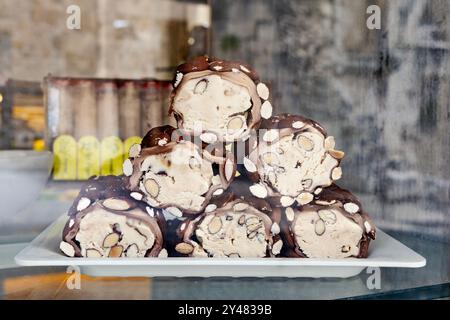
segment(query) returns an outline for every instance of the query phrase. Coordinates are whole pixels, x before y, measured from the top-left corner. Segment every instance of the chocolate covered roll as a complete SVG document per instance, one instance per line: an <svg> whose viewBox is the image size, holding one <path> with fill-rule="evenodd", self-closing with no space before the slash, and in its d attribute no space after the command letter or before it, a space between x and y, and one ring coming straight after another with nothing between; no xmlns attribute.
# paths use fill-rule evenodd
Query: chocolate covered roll
<svg viewBox="0 0 450 320"><path fill-rule="evenodd" d="M296 202L302 205L309 203L313 200L314 193L320 193L321 189L330 185L335 181L341 179L342 171L339 165L341 160L344 156L344 152L335 150L335 142L333 136L328 136L324 128L314 121L297 115L282 114L263 121L258 132L259 138L248 156L242 160L249 177L255 184L250 187L252 194L261 198L270 197L273 204L286 207L292 205Z"/></svg>
<svg viewBox="0 0 450 320"><path fill-rule="evenodd" d="M111 257L115 258L122 257L167 257L167 251L164 247L165 220L161 210L150 207L145 203L135 199L143 196L135 192L131 193L125 188L126 182L126 177L106 176L105 177L91 178L83 187L69 211L69 219L63 231L63 239L60 245L61 252L70 257L83 257L94 258Z"/></svg>
<svg viewBox="0 0 450 320"><path fill-rule="evenodd" d="M170 112L176 118L179 128L196 135L199 134L203 141L207 143L213 143L217 141L233 141L245 139L250 133L251 129L257 128L262 118L270 118L272 114L272 106L269 101L269 88L259 80L258 75L247 65L235 62L211 59L204 57L198 57L178 67L173 85L174 89L171 96Z"/></svg>
<svg viewBox="0 0 450 320"><path fill-rule="evenodd" d="M279 255L283 245L281 238L279 225L281 216L279 209L272 209L269 203L264 200L242 195L236 196L228 192L217 201L210 204L202 214L197 217L186 220L179 226L178 233L180 241L174 248L180 255L196 257L221 257L238 258L261 257L273 257Z"/></svg>
<svg viewBox="0 0 450 320"><path fill-rule="evenodd" d="M334 185L326 188L307 205L302 206L285 208L281 226L282 234L285 244L284 254L290 257L317 258L346 258L350 257L367 258L370 240L375 238L376 230L374 225L356 197L348 191Z"/></svg>
<svg viewBox="0 0 450 320"><path fill-rule="evenodd" d="M236 167L234 159L230 155L212 154L203 148L189 141L174 139L170 135L171 130L168 126L154 129L144 138L141 149L133 147L133 152L124 163L124 174L130 177L129 190L138 190L144 194L144 200L153 207L162 208L177 217L192 214L197 214L203 211L214 197L221 195L228 187L235 175Z"/></svg>

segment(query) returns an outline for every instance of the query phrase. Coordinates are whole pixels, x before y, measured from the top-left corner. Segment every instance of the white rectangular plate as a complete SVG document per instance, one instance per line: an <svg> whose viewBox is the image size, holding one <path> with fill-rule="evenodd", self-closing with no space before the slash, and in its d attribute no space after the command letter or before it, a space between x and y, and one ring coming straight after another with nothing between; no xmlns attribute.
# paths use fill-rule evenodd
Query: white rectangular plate
<svg viewBox="0 0 450 320"><path fill-rule="evenodd" d="M66 257L58 250L63 227L68 217L62 216L45 230L15 257L16 263L23 266L79 266L82 273L93 276L154 277L276 277L307 277L318 278L322 277L345 278L357 275L367 267L382 267L419 268L426 265L426 259L401 243L380 230L377 231L377 240L372 242L367 259L314 259L280 258L239 259L187 258L109 258L105 259L71 258Z"/></svg>

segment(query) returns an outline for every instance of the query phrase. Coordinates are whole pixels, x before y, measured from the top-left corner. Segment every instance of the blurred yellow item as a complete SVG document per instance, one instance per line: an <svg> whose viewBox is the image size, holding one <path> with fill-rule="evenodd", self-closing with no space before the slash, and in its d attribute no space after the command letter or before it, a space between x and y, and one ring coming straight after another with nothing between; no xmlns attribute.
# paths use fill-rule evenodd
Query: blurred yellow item
<svg viewBox="0 0 450 320"><path fill-rule="evenodd" d="M93 136L85 136L79 139L77 147L77 175L78 179L82 180L86 180L93 176L98 176L100 173L100 144L97 138Z"/></svg>
<svg viewBox="0 0 450 320"><path fill-rule="evenodd" d="M124 159L128 158L128 153L131 146L141 143L142 138L136 136L128 138L124 142L118 137L112 136L104 138L101 142L94 136L86 136L82 137L77 141L71 135L62 135L54 140L53 147L54 159L53 180L65 180L69 181L80 180L86 180L92 176L103 175L122 175L122 166Z"/></svg>
<svg viewBox="0 0 450 320"><path fill-rule="evenodd" d="M13 119L16 119L25 121L27 126L33 130L39 132L43 132L45 128L45 114L43 106L14 106L12 110L12 115Z"/></svg>
<svg viewBox="0 0 450 320"><path fill-rule="evenodd" d="M117 137L112 136L103 139L101 143L100 149L101 161L101 175L105 176L108 175L122 175L122 166L124 159L124 145L122 141Z"/></svg>
<svg viewBox="0 0 450 320"><path fill-rule="evenodd" d="M77 176L77 144L76 140L72 137L67 135L63 135L56 138L53 144L54 162L54 169L53 178L56 180L76 180Z"/></svg>
<svg viewBox="0 0 450 320"><path fill-rule="evenodd" d="M45 141L42 139L38 139L33 142L33 150L38 151L44 151L45 149Z"/></svg>

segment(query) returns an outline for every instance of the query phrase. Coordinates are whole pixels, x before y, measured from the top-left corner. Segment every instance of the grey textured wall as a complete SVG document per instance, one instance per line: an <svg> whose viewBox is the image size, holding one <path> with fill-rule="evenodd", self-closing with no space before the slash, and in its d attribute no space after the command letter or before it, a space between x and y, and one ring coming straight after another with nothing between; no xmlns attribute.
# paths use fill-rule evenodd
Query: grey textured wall
<svg viewBox="0 0 450 320"><path fill-rule="evenodd" d="M275 96L275 104L278 111L304 114L321 122L336 139L339 148L348 153L344 163L344 179L340 183L360 196L379 226L388 229L412 231L424 236L450 239L450 18L450 0L391 0L387 1L345 0L213 0L213 54L224 58L248 61L259 71L261 78L270 83ZM369 30L366 26L366 9L371 4L378 4L382 10L382 30Z"/></svg>

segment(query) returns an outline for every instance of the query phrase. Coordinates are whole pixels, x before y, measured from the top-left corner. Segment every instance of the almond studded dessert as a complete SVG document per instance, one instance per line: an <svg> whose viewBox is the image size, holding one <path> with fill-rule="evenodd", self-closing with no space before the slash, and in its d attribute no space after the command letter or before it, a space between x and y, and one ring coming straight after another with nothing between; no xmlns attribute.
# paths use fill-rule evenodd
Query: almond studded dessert
<svg viewBox="0 0 450 320"><path fill-rule="evenodd" d="M287 256L310 258L346 258L351 257L364 258L368 257L368 248L371 239L375 239L376 229L356 197L348 191L340 188L336 185L332 185L321 192L309 205L285 208L285 213L282 224L282 235L285 241Z"/></svg>
<svg viewBox="0 0 450 320"><path fill-rule="evenodd" d="M128 186L130 190L140 191L144 195L143 200L153 207L162 208L178 218L185 215L202 213L208 205L211 199L222 194L228 187L235 175L236 167L234 159L230 156L213 155L199 146L189 141L181 140L172 141L168 134L168 128L153 129L144 140L144 146L150 145L151 147L141 149L137 146L130 154L130 158L124 162L124 174L130 177ZM159 145L153 146L155 142Z"/></svg>
<svg viewBox="0 0 450 320"><path fill-rule="evenodd" d="M257 74L247 65L235 62L211 59L204 57L198 57L178 67L173 84L174 88L171 99L170 113L174 115L180 129L196 134L206 143L214 143L218 141L225 141L229 142L245 139L250 133L251 129L257 128L262 118L269 119L272 114L272 105L268 100L270 95L268 87L260 81Z"/></svg>
<svg viewBox="0 0 450 320"><path fill-rule="evenodd" d="M260 198L268 197L276 204L285 207L291 206L296 202L301 205L307 204L313 200L314 194L320 193L323 187L329 186L335 181L341 179L342 171L339 165L344 153L335 149L335 142L333 136L328 136L324 128L314 121L297 115L280 114L262 122L259 132L258 144L251 152L249 156L243 159L244 166L251 180L256 183L249 188L253 195Z"/></svg>
<svg viewBox="0 0 450 320"><path fill-rule="evenodd" d="M60 249L69 257L165 257L169 256L235 258L295 257L300 258L367 258L370 240L375 239L376 228L356 197L335 184L342 176L341 162L345 153L335 149L335 139L317 122L299 115L284 114L274 115L268 88L248 65L205 57L198 57L177 67L168 111L177 121L177 128L167 125L153 128L144 137L141 143L133 145L129 151L129 157L123 163L123 176L93 178L84 186L69 212L69 219L64 230Z"/></svg>
<svg viewBox="0 0 450 320"><path fill-rule="evenodd" d="M175 246L175 250L182 255L196 257L220 257L227 258L262 257L274 257L280 254L283 244L279 235L280 231L279 223L281 216L278 209L272 210L268 202L252 197L232 195L221 199L220 201L209 205L203 214L185 221L179 226L178 231L180 242Z"/></svg>
<svg viewBox="0 0 450 320"><path fill-rule="evenodd" d="M125 188L124 177L106 176L108 177L91 178L82 189L69 211L69 219L63 231L63 240L60 244L60 248L63 253L70 257L104 258L135 257L166 257L168 252L164 248L164 231L165 221L161 211L150 207L143 202L135 200Z"/></svg>

